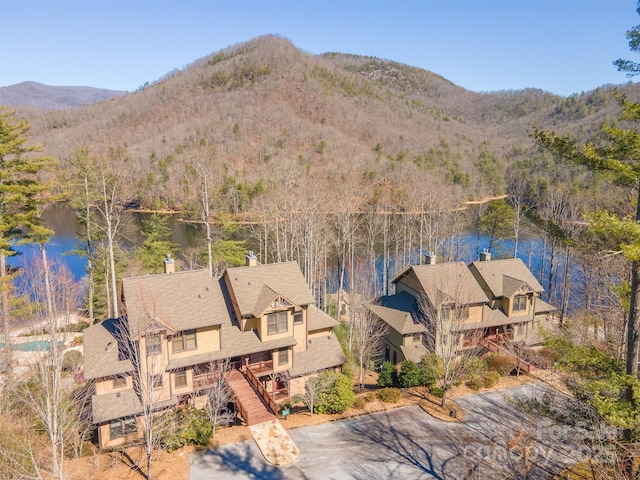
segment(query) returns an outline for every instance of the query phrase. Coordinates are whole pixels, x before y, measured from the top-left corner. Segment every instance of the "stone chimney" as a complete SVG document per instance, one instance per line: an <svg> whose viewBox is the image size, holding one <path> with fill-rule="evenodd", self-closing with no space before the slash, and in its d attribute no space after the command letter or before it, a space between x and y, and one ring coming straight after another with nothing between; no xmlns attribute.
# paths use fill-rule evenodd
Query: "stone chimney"
<svg viewBox="0 0 640 480"><path fill-rule="evenodd" d="M480 254L480 261L490 261L491 259L491 253L487 250L489 249L484 249Z"/></svg>
<svg viewBox="0 0 640 480"><path fill-rule="evenodd" d="M164 270L165 274L175 273L175 262L170 253L169 252L164 260Z"/></svg>
<svg viewBox="0 0 640 480"><path fill-rule="evenodd" d="M430 265L435 265L437 261L437 257L435 253L431 252L427 252L425 256L425 264Z"/></svg>
<svg viewBox="0 0 640 480"><path fill-rule="evenodd" d="M256 266L257 264L257 258L254 253L253 251L249 251L248 255L246 257L246 266Z"/></svg>

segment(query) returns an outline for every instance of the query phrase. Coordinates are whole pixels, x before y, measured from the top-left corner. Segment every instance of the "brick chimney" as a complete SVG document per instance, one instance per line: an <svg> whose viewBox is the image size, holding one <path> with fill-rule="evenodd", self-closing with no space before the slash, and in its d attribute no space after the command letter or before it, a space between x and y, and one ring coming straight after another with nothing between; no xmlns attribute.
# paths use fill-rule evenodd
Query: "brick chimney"
<svg viewBox="0 0 640 480"><path fill-rule="evenodd" d="M480 261L490 261L491 259L491 253L487 250L489 249L484 249L480 254Z"/></svg>
<svg viewBox="0 0 640 480"><path fill-rule="evenodd" d="M170 253L169 252L164 260L164 270L165 274L168 274L175 273L175 262Z"/></svg>
<svg viewBox="0 0 640 480"><path fill-rule="evenodd" d="M246 266L256 266L257 264L257 258L254 253L253 251L249 251L247 256L246 257Z"/></svg>

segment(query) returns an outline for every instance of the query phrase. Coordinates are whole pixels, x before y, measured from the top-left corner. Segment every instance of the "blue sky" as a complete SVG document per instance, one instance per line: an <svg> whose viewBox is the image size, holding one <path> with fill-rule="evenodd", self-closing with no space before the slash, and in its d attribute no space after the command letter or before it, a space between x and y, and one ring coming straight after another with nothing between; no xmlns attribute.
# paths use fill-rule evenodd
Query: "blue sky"
<svg viewBox="0 0 640 480"><path fill-rule="evenodd" d="M299 48L314 54L332 51L373 56L400 62L430 70L469 90L488 91L534 87L563 95L590 90L604 84L622 84L630 80L611 65L619 57L639 60L629 51L625 31L640 23L635 0L474 0L415 0L411 1L377 0L314 1L306 0L270 1L158 0L64 1L0 0L0 87L30 80L52 85L88 86L132 91L146 82L151 82L175 68L182 68L199 58L234 44L265 34L277 34L290 40Z"/></svg>

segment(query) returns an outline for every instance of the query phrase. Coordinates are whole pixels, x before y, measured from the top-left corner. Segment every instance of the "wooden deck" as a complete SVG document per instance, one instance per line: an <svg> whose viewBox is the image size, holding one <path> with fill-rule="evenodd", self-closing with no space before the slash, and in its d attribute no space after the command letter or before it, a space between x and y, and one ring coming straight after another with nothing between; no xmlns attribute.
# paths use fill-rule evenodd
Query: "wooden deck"
<svg viewBox="0 0 640 480"><path fill-rule="evenodd" d="M240 371L234 369L227 373L227 380L234 395L237 407L248 426L275 419L276 415L267 407L261 398L245 377Z"/></svg>

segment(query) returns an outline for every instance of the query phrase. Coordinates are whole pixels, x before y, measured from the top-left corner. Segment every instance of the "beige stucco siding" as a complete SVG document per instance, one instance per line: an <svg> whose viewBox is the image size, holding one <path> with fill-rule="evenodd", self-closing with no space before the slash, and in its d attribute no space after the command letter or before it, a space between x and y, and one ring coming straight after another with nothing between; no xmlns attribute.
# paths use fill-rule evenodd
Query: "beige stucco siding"
<svg viewBox="0 0 640 480"><path fill-rule="evenodd" d="M268 314L262 315L260 322L260 338L264 341L271 340L275 340L288 337L293 335L293 316L291 311L287 311L287 330L280 333L268 334Z"/></svg>
<svg viewBox="0 0 640 480"><path fill-rule="evenodd" d="M133 380L131 376L127 374L126 381L126 385L119 387L113 387L113 379L105 379L100 381L95 384L95 391L96 395L102 395L125 390L132 389L133 387Z"/></svg>
<svg viewBox="0 0 640 480"><path fill-rule="evenodd" d="M293 351L296 353L306 351L307 345L307 332L306 311L303 311L303 322L298 324L293 325L294 336L296 340L296 344Z"/></svg>
<svg viewBox="0 0 640 480"><path fill-rule="evenodd" d="M168 348L170 352L169 358L171 359L182 358L200 354L219 351L220 349L220 326L218 325L197 329L196 332L196 349L186 350L177 352L173 352L173 344L171 340L168 340Z"/></svg>

